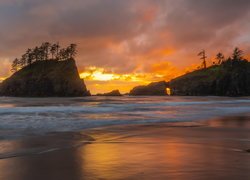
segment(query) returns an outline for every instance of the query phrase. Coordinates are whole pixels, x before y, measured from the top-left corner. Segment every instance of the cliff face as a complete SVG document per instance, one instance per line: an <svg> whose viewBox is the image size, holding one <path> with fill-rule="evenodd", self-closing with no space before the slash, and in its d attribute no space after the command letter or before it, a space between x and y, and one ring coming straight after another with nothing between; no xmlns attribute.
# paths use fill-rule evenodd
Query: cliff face
<svg viewBox="0 0 250 180"><path fill-rule="evenodd" d="M56 96L60 97L83 96L87 96L91 94L87 90L83 80L79 76L77 68L74 60L72 59L66 61L57 61L53 60L43 61L36 62L28 66L27 66L15 73L9 78L2 82L0 86L0 95L5 96L30 97L51 97Z"/></svg>
<svg viewBox="0 0 250 180"><path fill-rule="evenodd" d="M167 95L166 89L168 86L168 84L164 81L160 81L162 82L156 82L148 84L150 85L144 86L139 86L134 88L130 91L129 95L136 96L162 96Z"/></svg>
<svg viewBox="0 0 250 180"><path fill-rule="evenodd" d="M250 62L244 61L239 62L227 62L221 65L211 67L206 69L200 70L195 71L182 76L175 79L170 82L171 94L174 95L200 96L250 96Z"/></svg>

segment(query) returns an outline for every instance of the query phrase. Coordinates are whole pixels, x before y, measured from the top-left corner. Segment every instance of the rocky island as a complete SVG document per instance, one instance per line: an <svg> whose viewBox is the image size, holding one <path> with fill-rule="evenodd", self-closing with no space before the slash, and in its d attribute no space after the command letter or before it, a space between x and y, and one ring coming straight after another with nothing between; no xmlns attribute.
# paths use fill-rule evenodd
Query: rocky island
<svg viewBox="0 0 250 180"><path fill-rule="evenodd" d="M95 96L122 96L122 95L119 90L113 90L113 91L106 93L100 94L100 93Z"/></svg>
<svg viewBox="0 0 250 180"><path fill-rule="evenodd" d="M186 96L250 96L250 62L242 57L242 52L236 48L232 56L226 60L222 60L220 64L214 65L210 67L198 70L184 75L170 81L171 95Z"/></svg>
<svg viewBox="0 0 250 180"><path fill-rule="evenodd" d="M36 47L33 51L29 50L20 60L16 59L13 63L12 68L14 70L14 74L10 77L3 81L0 85L0 95L3 96L26 97L66 97L85 96L89 96L90 94L85 85L83 80L80 78L76 64L74 58L74 45L69 46L67 52L65 48L60 50L55 48L55 51L53 51L51 60L47 57L49 56L47 49L50 47L44 44L40 48Z"/></svg>
<svg viewBox="0 0 250 180"><path fill-rule="evenodd" d="M223 53L218 53L217 56L218 63L215 63L211 66L207 68L205 60L203 63L204 67L171 80L172 81L166 82L164 81L152 83L146 86L138 86L134 88L130 91L129 95L134 96L138 96L142 95L146 96L161 95L184 96L250 96L250 63L247 59L243 58L243 52L236 47L231 57L225 59ZM170 93L167 93L167 89L169 89Z"/></svg>

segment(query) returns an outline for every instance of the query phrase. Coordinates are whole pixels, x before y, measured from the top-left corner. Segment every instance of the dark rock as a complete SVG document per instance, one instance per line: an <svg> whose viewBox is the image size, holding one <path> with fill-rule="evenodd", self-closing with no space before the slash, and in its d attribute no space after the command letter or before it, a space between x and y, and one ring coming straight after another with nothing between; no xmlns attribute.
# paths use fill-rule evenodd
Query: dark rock
<svg viewBox="0 0 250 180"><path fill-rule="evenodd" d="M248 153L250 153L250 149L249 149L245 151Z"/></svg>
<svg viewBox="0 0 250 180"><path fill-rule="evenodd" d="M108 93L101 94L97 94L97 96L122 96L120 92L118 91L120 90L114 90Z"/></svg>
<svg viewBox="0 0 250 180"><path fill-rule="evenodd" d="M233 66L227 62L223 64L210 67L209 68L195 71L179 77L170 81L171 95L192 96L250 96L250 62L244 61L237 61Z"/></svg>
<svg viewBox="0 0 250 180"><path fill-rule="evenodd" d="M0 86L0 95L5 96L30 97L51 97L55 96L60 97L87 96L91 93L87 90L83 80L80 79L78 71L74 59L64 61L58 61L54 60L42 61L36 62L28 66L27 66L15 73L9 78L2 82Z"/></svg>
<svg viewBox="0 0 250 180"><path fill-rule="evenodd" d="M148 84L150 85L142 86L138 86L134 88L130 91L129 95L134 96L162 96L167 95L167 93L166 88L168 87L168 83L164 82L166 81L162 81L160 82L156 82Z"/></svg>

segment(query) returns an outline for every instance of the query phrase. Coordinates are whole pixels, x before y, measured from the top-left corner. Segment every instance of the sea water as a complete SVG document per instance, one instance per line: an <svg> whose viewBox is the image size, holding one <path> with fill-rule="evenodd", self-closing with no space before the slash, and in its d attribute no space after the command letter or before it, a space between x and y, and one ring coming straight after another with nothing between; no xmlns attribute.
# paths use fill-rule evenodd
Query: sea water
<svg viewBox="0 0 250 180"><path fill-rule="evenodd" d="M167 122L194 121L204 120L219 117L245 114L250 112L250 98L246 97L240 98L218 97L172 97L166 96L146 97L148 96L134 97L127 96L119 97L101 97L93 96L91 97L67 98L24 98L0 97L0 139L15 139L37 135L41 135L52 132L57 132L78 131L83 129L115 125L142 124Z"/></svg>

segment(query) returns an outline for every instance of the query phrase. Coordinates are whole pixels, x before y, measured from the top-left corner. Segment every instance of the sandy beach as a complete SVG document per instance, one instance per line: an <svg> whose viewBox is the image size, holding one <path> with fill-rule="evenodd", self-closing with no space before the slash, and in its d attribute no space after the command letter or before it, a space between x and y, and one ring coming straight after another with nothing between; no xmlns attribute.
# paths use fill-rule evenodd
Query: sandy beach
<svg viewBox="0 0 250 180"><path fill-rule="evenodd" d="M58 179L62 180L95 179L242 179L250 179L250 154L245 151L250 148L250 120L249 116L239 116L237 117L228 117L206 121L143 125L115 126L88 130L77 133L52 133L46 136L29 138L24 140L1 142L6 144L5 149L1 149L0 172L0 179L17 180L53 180Z"/></svg>

